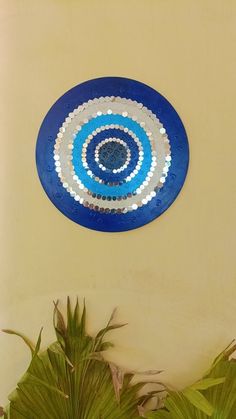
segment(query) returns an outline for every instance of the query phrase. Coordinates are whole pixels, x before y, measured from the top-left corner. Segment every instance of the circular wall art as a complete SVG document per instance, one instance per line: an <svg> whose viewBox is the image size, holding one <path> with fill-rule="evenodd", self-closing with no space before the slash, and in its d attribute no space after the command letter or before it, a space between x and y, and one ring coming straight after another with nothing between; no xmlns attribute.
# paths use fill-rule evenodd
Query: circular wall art
<svg viewBox="0 0 236 419"><path fill-rule="evenodd" d="M50 109L43 122L39 132L36 150L36 159L39 176L44 189L50 199L61 212L76 223L95 230L114 232L130 230L142 226L158 217L171 205L182 188L188 168L189 152L187 136L183 125L178 115L172 106L161 94L141 82L119 77L105 77L87 81L66 92Z"/></svg>

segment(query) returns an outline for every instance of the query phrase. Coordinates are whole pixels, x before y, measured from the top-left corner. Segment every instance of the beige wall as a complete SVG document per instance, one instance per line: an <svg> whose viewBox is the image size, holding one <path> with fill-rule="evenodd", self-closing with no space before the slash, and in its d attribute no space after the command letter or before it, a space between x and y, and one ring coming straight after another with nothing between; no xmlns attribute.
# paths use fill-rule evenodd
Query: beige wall
<svg viewBox="0 0 236 419"><path fill-rule="evenodd" d="M102 326L115 306L119 307L117 319L129 322L127 327L110 335L117 346L109 356L123 366L140 370L150 368L165 369L162 379L179 387L198 377L208 365L209 361L236 336L235 219L235 162L236 146L235 113L236 59L235 55L236 15L236 4L234 0L67 0L7 0L0 3L1 20L0 39L2 44L1 63L1 164L1 236L2 246L0 311L2 327L10 327L24 332L35 340L41 324L45 326L44 343L53 339L51 320L53 299L77 295L86 297L89 311L88 327L91 332ZM187 180L180 196L167 212L158 219L145 227L127 233L115 234L98 233L78 226L63 216L48 200L37 178L34 156L37 133L43 117L53 102L68 89L84 80L105 75L115 75L129 77L145 82L158 90L168 98L182 117L188 133L191 150L191 163ZM26 367L30 357L22 342L14 337L0 334L0 403L6 403L6 397Z"/></svg>

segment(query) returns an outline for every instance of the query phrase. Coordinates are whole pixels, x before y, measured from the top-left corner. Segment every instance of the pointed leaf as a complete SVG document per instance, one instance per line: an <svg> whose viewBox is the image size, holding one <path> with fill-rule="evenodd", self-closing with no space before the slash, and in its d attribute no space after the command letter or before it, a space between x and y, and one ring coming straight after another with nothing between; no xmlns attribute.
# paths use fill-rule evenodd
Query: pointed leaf
<svg viewBox="0 0 236 419"><path fill-rule="evenodd" d="M206 378L199 381L194 384L189 388L191 388L195 390L205 390L211 387L221 384L225 382L225 377L222 377L218 378Z"/></svg>
<svg viewBox="0 0 236 419"><path fill-rule="evenodd" d="M31 352L32 356L34 353L35 348L32 342L26 337L22 334L18 332L14 331L10 329L2 329L3 332L9 334L15 335L21 338L29 348Z"/></svg>
<svg viewBox="0 0 236 419"><path fill-rule="evenodd" d="M214 410L214 408L202 394L198 391L193 389L194 388L189 387L183 391L183 395L198 409L203 412L206 413L207 416L211 416L213 414Z"/></svg>

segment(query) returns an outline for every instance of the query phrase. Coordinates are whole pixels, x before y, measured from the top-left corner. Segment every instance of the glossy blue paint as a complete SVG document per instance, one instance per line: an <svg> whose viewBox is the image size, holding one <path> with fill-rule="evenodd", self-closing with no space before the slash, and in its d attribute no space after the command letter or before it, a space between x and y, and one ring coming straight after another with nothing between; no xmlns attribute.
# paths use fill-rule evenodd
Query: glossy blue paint
<svg viewBox="0 0 236 419"><path fill-rule="evenodd" d="M87 148L87 160L89 161L89 165L93 173L97 176L102 179L104 178L104 172L100 169L98 165L94 160L95 149L99 143L107 138L116 137L126 142L131 152L131 160L128 167L121 173L109 173L109 177L111 182L120 181L129 175L135 168L137 164L139 155L138 154L139 150L137 145L131 136L127 133L122 130L118 129L107 129L97 134L89 144Z"/></svg>
<svg viewBox="0 0 236 419"><path fill-rule="evenodd" d="M49 198L61 212L76 223L95 230L111 232L116 232L130 230L145 225L159 216L171 205L179 193L184 183L188 168L189 158L189 149L187 137L182 121L173 107L162 95L150 87L138 81L119 77L105 77L87 81L74 87L59 98L49 111L44 120L39 131L36 149L36 161L39 177L43 187ZM163 187L149 203L134 211L123 214L107 214L93 211L78 204L67 192L62 186L54 169L53 151L54 143L58 131L68 114L81 104L89 100L102 96L113 96L126 97L141 103L156 114L165 127L170 141L172 157L171 169Z"/></svg>
<svg viewBox="0 0 236 419"><path fill-rule="evenodd" d="M82 181L86 187L105 196L113 195L115 196L124 195L134 190L145 180L151 164L151 148L149 140L144 130L134 121L129 118L114 114L112 115L105 115L95 118L87 123L77 135L74 142L73 159L73 163L75 170L75 172L79 174ZM86 169L83 166L81 161L82 147L85 140L91 132L102 125L108 125L113 123L123 125L132 130L138 137L142 143L145 153L145 158L141 169L136 177L129 182L129 184L125 183L119 187L100 184L88 176Z"/></svg>

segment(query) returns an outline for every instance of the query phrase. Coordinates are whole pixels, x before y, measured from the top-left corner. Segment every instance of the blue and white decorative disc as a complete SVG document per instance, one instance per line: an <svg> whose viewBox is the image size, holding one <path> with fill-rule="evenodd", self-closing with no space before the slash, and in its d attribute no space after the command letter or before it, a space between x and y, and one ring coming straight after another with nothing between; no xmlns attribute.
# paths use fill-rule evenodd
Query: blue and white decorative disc
<svg viewBox="0 0 236 419"><path fill-rule="evenodd" d="M105 77L85 82L73 88L62 96L50 109L43 122L39 132L36 151L36 160L40 180L49 198L62 213L75 222L91 229L113 232L130 230L141 226L153 220L165 211L174 201L181 189L187 173L189 158L188 141L184 127L177 113L167 100L156 91L142 83L129 79L117 77Z"/></svg>

